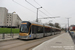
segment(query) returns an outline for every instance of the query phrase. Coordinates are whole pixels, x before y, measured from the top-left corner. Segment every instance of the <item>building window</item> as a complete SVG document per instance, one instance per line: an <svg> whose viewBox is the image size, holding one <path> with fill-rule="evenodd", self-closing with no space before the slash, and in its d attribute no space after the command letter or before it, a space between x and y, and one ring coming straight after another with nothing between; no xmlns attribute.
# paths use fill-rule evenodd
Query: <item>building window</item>
<svg viewBox="0 0 75 50"><path fill-rule="evenodd" d="M9 16L9 15L8 14L8 16Z"/></svg>

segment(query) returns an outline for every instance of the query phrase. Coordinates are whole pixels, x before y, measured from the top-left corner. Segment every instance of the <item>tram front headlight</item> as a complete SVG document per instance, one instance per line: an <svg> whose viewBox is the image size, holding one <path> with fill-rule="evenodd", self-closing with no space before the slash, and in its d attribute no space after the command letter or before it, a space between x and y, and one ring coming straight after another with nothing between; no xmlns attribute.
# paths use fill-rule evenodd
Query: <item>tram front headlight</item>
<svg viewBox="0 0 75 50"><path fill-rule="evenodd" d="M27 33L27 35L28 35L28 34Z"/></svg>

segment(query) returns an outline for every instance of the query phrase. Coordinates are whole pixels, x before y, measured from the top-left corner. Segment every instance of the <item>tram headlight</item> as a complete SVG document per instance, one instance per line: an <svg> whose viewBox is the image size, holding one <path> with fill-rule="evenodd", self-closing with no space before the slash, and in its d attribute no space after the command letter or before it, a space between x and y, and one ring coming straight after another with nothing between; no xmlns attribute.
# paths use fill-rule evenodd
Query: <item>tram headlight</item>
<svg viewBox="0 0 75 50"><path fill-rule="evenodd" d="M27 33L27 35L28 35L28 34Z"/></svg>

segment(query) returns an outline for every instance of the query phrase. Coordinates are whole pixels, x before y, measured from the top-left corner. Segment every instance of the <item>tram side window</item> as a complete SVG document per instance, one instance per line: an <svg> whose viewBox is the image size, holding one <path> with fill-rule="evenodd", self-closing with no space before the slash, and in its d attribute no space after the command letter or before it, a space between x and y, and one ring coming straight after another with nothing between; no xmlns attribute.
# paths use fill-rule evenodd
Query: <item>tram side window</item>
<svg viewBox="0 0 75 50"><path fill-rule="evenodd" d="M59 32L59 30L56 31Z"/></svg>
<svg viewBox="0 0 75 50"><path fill-rule="evenodd" d="M35 34L36 32L36 26L32 25L31 29L32 27L32 33Z"/></svg>
<svg viewBox="0 0 75 50"><path fill-rule="evenodd" d="M45 32L48 33L52 31L51 28L45 27Z"/></svg>
<svg viewBox="0 0 75 50"><path fill-rule="evenodd" d="M58 28L57 31L58 32L59 32Z"/></svg>
<svg viewBox="0 0 75 50"><path fill-rule="evenodd" d="M55 32L57 32L57 29L55 29Z"/></svg>
<svg viewBox="0 0 75 50"><path fill-rule="evenodd" d="M45 26L45 33L47 33L47 28Z"/></svg>
<svg viewBox="0 0 75 50"><path fill-rule="evenodd" d="M32 31L33 35L35 33L43 33L43 27L39 26L32 25Z"/></svg>
<svg viewBox="0 0 75 50"><path fill-rule="evenodd" d="M37 33L43 33L43 27L39 26L37 26L38 28L37 29Z"/></svg>
<svg viewBox="0 0 75 50"><path fill-rule="evenodd" d="M52 28L50 28L49 32L52 32Z"/></svg>
<svg viewBox="0 0 75 50"><path fill-rule="evenodd" d="M45 26L45 33L49 32L48 31L48 30Z"/></svg>
<svg viewBox="0 0 75 50"><path fill-rule="evenodd" d="M55 31L57 29L54 29L54 33Z"/></svg>
<svg viewBox="0 0 75 50"><path fill-rule="evenodd" d="M52 29L52 32L55 32L55 29Z"/></svg>
<svg viewBox="0 0 75 50"><path fill-rule="evenodd" d="M56 32L57 32L57 29L53 30Z"/></svg>

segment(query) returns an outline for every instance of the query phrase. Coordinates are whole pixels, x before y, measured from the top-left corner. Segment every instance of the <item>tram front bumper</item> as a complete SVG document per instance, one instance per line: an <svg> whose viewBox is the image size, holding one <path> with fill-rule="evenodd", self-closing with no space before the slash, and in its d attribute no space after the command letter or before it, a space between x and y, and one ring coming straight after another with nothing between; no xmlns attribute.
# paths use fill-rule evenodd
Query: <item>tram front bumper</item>
<svg viewBox="0 0 75 50"><path fill-rule="evenodd" d="M28 39L28 36L19 36L20 39Z"/></svg>

